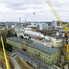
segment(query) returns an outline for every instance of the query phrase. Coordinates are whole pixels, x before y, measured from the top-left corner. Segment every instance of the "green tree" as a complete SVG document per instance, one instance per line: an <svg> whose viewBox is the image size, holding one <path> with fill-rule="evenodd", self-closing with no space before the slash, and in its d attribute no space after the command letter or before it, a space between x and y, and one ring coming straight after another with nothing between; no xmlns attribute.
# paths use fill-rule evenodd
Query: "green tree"
<svg viewBox="0 0 69 69"><path fill-rule="evenodd" d="M2 30L1 36L2 35L4 43L6 43L7 31L6 27L5 29L4 27Z"/></svg>
<svg viewBox="0 0 69 69"><path fill-rule="evenodd" d="M11 45L7 43L5 43L4 46L6 50L12 52L12 50L13 50ZM0 41L0 46L2 49L2 43Z"/></svg>
<svg viewBox="0 0 69 69"><path fill-rule="evenodd" d="M7 43L5 45L5 49L8 51L12 52L12 50L13 50L11 45Z"/></svg>
<svg viewBox="0 0 69 69"><path fill-rule="evenodd" d="M24 39L24 37L22 36L19 37Z"/></svg>
<svg viewBox="0 0 69 69"><path fill-rule="evenodd" d="M16 31L15 33L15 37L17 37Z"/></svg>
<svg viewBox="0 0 69 69"><path fill-rule="evenodd" d="M14 37L15 35L9 30L8 29L7 36L8 37Z"/></svg>

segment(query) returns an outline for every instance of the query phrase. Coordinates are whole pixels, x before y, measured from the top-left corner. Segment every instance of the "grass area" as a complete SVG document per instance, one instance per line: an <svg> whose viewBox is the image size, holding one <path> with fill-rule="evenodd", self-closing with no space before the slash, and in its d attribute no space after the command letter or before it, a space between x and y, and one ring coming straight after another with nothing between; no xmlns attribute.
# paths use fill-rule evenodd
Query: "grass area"
<svg viewBox="0 0 69 69"><path fill-rule="evenodd" d="M0 60L4 59L4 55L2 51L0 51Z"/></svg>
<svg viewBox="0 0 69 69"><path fill-rule="evenodd" d="M5 59L4 58L4 54L1 48L0 51L0 66L4 69L6 69ZM10 58L10 53L6 52L7 58L8 58L11 69L14 69L14 66Z"/></svg>
<svg viewBox="0 0 69 69"><path fill-rule="evenodd" d="M16 56L16 58L15 58L21 69L34 69L32 66L28 65L25 61L20 58L21 57Z"/></svg>
<svg viewBox="0 0 69 69"><path fill-rule="evenodd" d="M4 55L1 48L0 50L0 66L4 67L2 68L5 69L6 69L4 58Z"/></svg>

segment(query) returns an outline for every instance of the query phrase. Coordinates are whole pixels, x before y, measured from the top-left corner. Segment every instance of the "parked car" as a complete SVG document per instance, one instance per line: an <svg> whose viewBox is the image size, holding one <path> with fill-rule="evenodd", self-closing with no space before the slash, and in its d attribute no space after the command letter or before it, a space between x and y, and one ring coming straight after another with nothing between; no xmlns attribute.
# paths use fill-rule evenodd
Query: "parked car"
<svg viewBox="0 0 69 69"><path fill-rule="evenodd" d="M12 56L13 57L17 54L15 53L13 53Z"/></svg>

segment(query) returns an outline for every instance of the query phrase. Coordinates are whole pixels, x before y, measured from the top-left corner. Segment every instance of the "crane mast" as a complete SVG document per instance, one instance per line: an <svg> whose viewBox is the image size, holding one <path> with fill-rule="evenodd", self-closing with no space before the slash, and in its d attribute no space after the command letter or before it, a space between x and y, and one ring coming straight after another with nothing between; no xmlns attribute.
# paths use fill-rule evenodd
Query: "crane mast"
<svg viewBox="0 0 69 69"><path fill-rule="evenodd" d="M69 29L67 26L69 24L68 22L65 26L63 25L61 20L57 13L53 7L49 0L46 0L47 3L51 9L57 19L64 29L66 39L67 51L66 60L65 58L66 62L68 62L69 64L69 49L68 40L67 33L67 29Z"/></svg>

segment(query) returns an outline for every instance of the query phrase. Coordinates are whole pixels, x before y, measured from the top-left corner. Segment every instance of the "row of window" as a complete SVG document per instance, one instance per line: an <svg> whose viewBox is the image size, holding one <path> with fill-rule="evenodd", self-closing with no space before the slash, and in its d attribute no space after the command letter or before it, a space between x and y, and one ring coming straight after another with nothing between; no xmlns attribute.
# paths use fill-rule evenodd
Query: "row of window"
<svg viewBox="0 0 69 69"><path fill-rule="evenodd" d="M50 63L50 61L44 58L45 59L42 58L45 62Z"/></svg>
<svg viewBox="0 0 69 69"><path fill-rule="evenodd" d="M45 55L41 53L40 54L40 55L46 57L47 58L48 57L52 55L47 54ZM46 55L47 55L48 56L46 56Z"/></svg>
<svg viewBox="0 0 69 69"><path fill-rule="evenodd" d="M51 56L46 54L47 55L40 53L40 58L42 58L43 60L43 57L49 59L51 59ZM33 50L31 49L29 49L29 52L33 54L33 51L35 52L34 53L36 52ZM52 59L56 60L56 57L52 58ZM55 54L56 53L52 54L55 55ZM36 53L38 53L37 51ZM44 60L45 60L46 59L44 59Z"/></svg>
<svg viewBox="0 0 69 69"><path fill-rule="evenodd" d="M45 58L44 58L40 56L41 59L48 63L50 63L51 62L50 57L45 56L47 57ZM55 56L55 59L53 58L55 61L58 61L58 58L57 60ZM31 52L29 53L34 54L33 52L29 51L27 52ZM47 58L49 59L46 59ZM49 62L49 60L50 60L50 61Z"/></svg>
<svg viewBox="0 0 69 69"><path fill-rule="evenodd" d="M44 57L44 58L48 59L51 59L51 57L46 57L48 56ZM43 58L43 57L40 56L40 58L44 59Z"/></svg>

